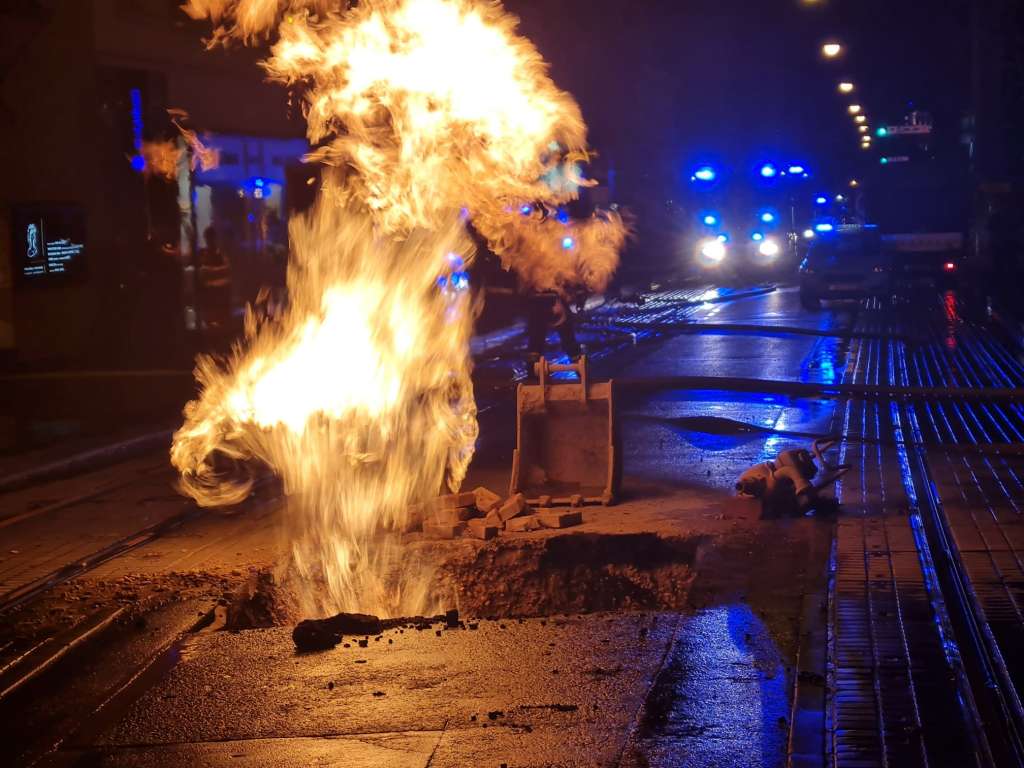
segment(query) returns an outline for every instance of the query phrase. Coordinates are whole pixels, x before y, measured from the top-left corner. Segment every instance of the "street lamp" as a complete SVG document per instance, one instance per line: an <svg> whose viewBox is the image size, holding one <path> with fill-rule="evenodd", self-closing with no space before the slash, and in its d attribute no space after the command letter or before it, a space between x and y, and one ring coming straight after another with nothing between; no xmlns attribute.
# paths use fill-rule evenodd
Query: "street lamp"
<svg viewBox="0 0 1024 768"><path fill-rule="evenodd" d="M865 115L856 115L854 119L856 123L861 124L865 123L867 119Z"/></svg>
<svg viewBox="0 0 1024 768"><path fill-rule="evenodd" d="M859 125L858 127L858 131L863 134L867 133L868 129L868 126L864 125ZM867 137L862 137L865 138L869 138Z"/></svg>
<svg viewBox="0 0 1024 768"><path fill-rule="evenodd" d="M859 183L857 179L852 179L849 183L850 188L855 188L859 187Z"/></svg>
<svg viewBox="0 0 1024 768"><path fill-rule="evenodd" d="M822 53L826 58L833 59L839 56L843 51L842 45L837 42L826 42L822 47Z"/></svg>
<svg viewBox="0 0 1024 768"><path fill-rule="evenodd" d="M857 104L852 104L848 106L848 112L852 115L856 115L860 113L862 109L861 105Z"/></svg>
<svg viewBox="0 0 1024 768"><path fill-rule="evenodd" d="M844 81L839 83L838 88L839 92L843 94L848 94L853 92L855 88L854 84L848 81Z"/></svg>

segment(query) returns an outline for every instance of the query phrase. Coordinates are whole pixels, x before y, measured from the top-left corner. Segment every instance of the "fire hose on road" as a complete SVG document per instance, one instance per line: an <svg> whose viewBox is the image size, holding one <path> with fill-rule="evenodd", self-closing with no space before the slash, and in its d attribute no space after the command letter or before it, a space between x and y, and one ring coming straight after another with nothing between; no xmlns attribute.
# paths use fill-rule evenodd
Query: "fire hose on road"
<svg viewBox="0 0 1024 768"><path fill-rule="evenodd" d="M902 399L1004 401L1024 400L1024 388L933 387L881 385L877 384L831 384L736 377L679 376L654 376L650 377L628 377L616 378L615 383L617 391L633 394L643 394L666 390L707 390L773 394L809 397L840 397Z"/></svg>

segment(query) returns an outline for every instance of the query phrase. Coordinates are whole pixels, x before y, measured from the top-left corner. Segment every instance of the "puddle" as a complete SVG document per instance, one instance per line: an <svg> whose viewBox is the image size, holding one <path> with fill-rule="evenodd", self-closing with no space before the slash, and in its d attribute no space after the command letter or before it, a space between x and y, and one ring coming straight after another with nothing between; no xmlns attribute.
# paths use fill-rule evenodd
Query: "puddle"
<svg viewBox="0 0 1024 768"><path fill-rule="evenodd" d="M628 768L719 768L785 765L787 747L790 689L786 668L764 624L745 603L708 608L682 618L675 643L649 695L637 729L627 747L622 765Z"/></svg>

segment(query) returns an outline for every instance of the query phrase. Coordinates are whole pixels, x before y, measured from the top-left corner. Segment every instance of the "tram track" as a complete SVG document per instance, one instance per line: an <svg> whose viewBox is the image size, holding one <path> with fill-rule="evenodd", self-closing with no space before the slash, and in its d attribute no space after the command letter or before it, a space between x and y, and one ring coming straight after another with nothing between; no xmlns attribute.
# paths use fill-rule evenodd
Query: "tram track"
<svg viewBox="0 0 1024 768"><path fill-rule="evenodd" d="M840 520L840 557L831 599L847 611L833 614L831 624L841 640L834 644L830 673L841 688L867 698L852 709L841 697L833 702L831 732L842 735L854 714L870 712L876 728L875 737L866 730L854 745L834 740L829 764L1024 766L1024 720L1019 697L1022 669L1004 656L1009 643L1024 634L1021 606L1020 501L1024 494L1020 456L1024 437L1024 410L1016 397L991 397L992 393L1018 389L1024 382L1024 367L976 327L958 318L955 300L946 294L938 311L920 312L920 307L867 305L857 322L862 336L853 348L846 378L851 393L879 388L879 398L850 397L845 406L843 450L852 452L861 475L843 484L862 490L861 499L844 503L862 508L860 523ZM956 687L942 694L936 681L914 673L920 650L902 621L892 624L891 599L922 579L929 596L932 629ZM883 692L901 677L878 656L880 625L902 640L907 670L905 702L913 702L924 741L908 753L906 741L891 738L905 718L895 718ZM897 572L910 566L891 537L903 527L902 516L893 509L893 489L884 487L884 451L894 447L907 506L906 513L920 575L901 583ZM972 746L970 754L955 759L945 751L949 734L937 733L928 724L943 715L929 714L941 697L957 701ZM874 700L864 692L849 683L868 674L874 681ZM922 343L871 337L888 333L895 326ZM897 393L922 390L946 396L896 397ZM880 612L873 596L879 588L890 606ZM851 658L849 648L874 650L865 668L859 649ZM850 540L850 524L863 526L862 539ZM923 696L915 689L915 684L933 688ZM888 560L887 568L877 569L880 556Z"/></svg>
<svg viewBox="0 0 1024 768"><path fill-rule="evenodd" d="M985 711L989 743L1000 765L1024 765L1024 715L1019 696L1020 677L1014 679L993 621L993 604L1011 608L1008 622L1020 632L1024 618L1004 575L997 572L994 585L984 584L986 574L976 561L1015 561L1019 571L1020 558L1000 521L999 507L1019 519L1022 486L1017 469L1005 455L970 454L947 450L941 443L960 445L986 445L1022 438L1020 406L1014 403L951 403L904 404L906 417L918 445L914 453L926 514L927 532L943 564L944 590L956 611L957 631L975 682L975 697ZM1016 361L995 349L970 324L958 323L947 298L945 305L947 324L925 323L934 342L909 359L904 349L896 360L903 379L943 387L1017 385L1024 377ZM944 478L953 477L952 487Z"/></svg>
<svg viewBox="0 0 1024 768"><path fill-rule="evenodd" d="M13 617L43 601L57 588L70 583L133 552L174 534L178 529L204 517L207 512L190 501L179 511L153 523L134 530L112 542L83 554L78 553L62 565L32 577L0 596L0 621L14 621ZM59 662L66 655L98 637L117 623L124 621L136 612L122 605L113 603L97 603L90 609L80 614L72 624L51 634L45 634L29 644L9 642L0 655L0 702ZM17 516L13 524L50 515L74 513L74 506L94 501L106 492L124 487L128 483L105 484L74 499L41 508L38 514ZM250 513L276 502L280 497L273 493L261 493L273 484L273 476L261 475L254 486L253 495L244 503Z"/></svg>

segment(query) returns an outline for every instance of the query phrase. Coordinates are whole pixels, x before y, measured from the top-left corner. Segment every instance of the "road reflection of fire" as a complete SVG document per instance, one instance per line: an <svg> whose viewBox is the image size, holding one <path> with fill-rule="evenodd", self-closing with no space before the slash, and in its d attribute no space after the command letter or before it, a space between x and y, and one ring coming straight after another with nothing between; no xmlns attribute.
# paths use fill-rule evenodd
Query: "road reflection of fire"
<svg viewBox="0 0 1024 768"><path fill-rule="evenodd" d="M537 288L603 287L616 267L626 229L616 214L600 214L579 222L551 215L583 185L575 163L586 157L585 128L575 101L552 84L537 50L514 32L515 20L490 3L467 0L367 0L341 15L324 14L324 2L293 0L191 0L186 9L192 16L212 18L216 27L212 44L277 35L266 68L271 77L305 89L309 139L319 147L311 157L333 167L312 212L290 222L291 258L288 276L290 305L282 317L262 323L250 318L245 342L226 363L203 359L197 370L203 393L186 408L185 423L176 435L171 455L185 490L204 506L234 503L248 495L251 485L218 474L215 456L263 460L282 478L287 493L292 566L308 610L323 613L341 610L410 615L431 609L427 575L406 563L396 543L410 504L434 496L442 486L460 487L478 435L468 353L472 316L464 268L474 255L464 227L467 215L504 262Z"/></svg>

